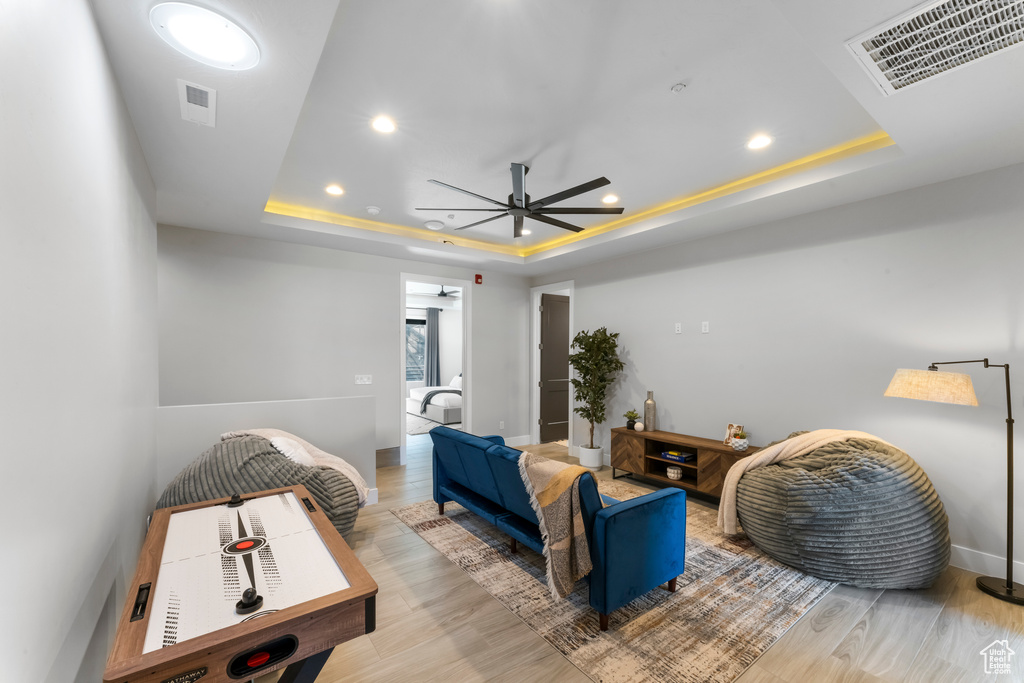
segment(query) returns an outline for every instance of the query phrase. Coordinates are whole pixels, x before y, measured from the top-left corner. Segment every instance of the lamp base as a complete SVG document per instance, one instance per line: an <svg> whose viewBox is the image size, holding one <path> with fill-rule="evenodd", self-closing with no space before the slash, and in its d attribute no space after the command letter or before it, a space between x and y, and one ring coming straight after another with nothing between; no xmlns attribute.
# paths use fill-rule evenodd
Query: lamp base
<svg viewBox="0 0 1024 683"><path fill-rule="evenodd" d="M1014 582L1012 584L1012 589L1007 589L1006 578L988 577L978 577L976 583L978 588L984 592L1002 600L1021 605L1024 605L1024 585Z"/></svg>

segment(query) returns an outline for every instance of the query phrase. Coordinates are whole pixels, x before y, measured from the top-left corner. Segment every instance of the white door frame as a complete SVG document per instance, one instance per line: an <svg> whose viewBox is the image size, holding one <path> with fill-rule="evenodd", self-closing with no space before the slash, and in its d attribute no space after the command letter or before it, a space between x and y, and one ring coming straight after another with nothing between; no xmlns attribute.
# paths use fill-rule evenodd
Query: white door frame
<svg viewBox="0 0 1024 683"><path fill-rule="evenodd" d="M540 417L540 336L541 320L540 307L542 294L556 294L569 296L569 336L571 341L574 335L574 281L570 280L531 288L531 345L530 433L531 443L540 443L539 421ZM568 435L570 456L575 454L573 443L573 393L570 387L569 396L569 424Z"/></svg>
<svg viewBox="0 0 1024 683"><path fill-rule="evenodd" d="M401 272L400 277L399 320L400 342L399 346L400 388L399 416L400 438L400 464L405 466L407 458L407 444L405 428L406 400L408 393L406 378L405 353L406 288L407 281L460 287L462 291L462 306L461 310L463 343L462 361L463 359L462 418L463 430L472 434L472 400L472 378L471 374L472 358L471 311L472 281L458 278L416 274Z"/></svg>

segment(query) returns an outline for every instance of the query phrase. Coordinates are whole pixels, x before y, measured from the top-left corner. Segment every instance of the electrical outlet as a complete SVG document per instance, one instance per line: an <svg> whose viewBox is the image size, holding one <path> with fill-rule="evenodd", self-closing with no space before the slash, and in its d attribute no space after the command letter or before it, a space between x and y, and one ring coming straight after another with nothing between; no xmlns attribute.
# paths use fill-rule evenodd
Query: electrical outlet
<svg viewBox="0 0 1024 683"><path fill-rule="evenodd" d="M676 322L675 325L675 333L677 334L681 334L682 332L682 326L681 322Z"/></svg>
<svg viewBox="0 0 1024 683"><path fill-rule="evenodd" d="M355 375L355 384L360 385L368 385L372 384L372 375Z"/></svg>
<svg viewBox="0 0 1024 683"><path fill-rule="evenodd" d="M505 426L505 425L504 421L499 421L499 430L504 430Z"/></svg>
<svg viewBox="0 0 1024 683"><path fill-rule="evenodd" d="M704 320L701 324L701 333L704 334L708 334L709 332L709 322Z"/></svg>

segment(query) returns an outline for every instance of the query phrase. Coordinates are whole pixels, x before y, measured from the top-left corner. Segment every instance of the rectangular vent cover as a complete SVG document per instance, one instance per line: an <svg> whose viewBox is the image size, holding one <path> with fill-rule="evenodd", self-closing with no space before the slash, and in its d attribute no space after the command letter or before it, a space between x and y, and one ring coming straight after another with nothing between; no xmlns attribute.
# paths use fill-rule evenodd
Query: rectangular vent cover
<svg viewBox="0 0 1024 683"><path fill-rule="evenodd" d="M897 91L1024 41L1024 0L939 0L919 7L848 42L847 46L887 96Z"/></svg>
<svg viewBox="0 0 1024 683"><path fill-rule="evenodd" d="M216 91L212 89L193 83L177 79L181 115L184 120L208 126L214 127L216 118Z"/></svg>

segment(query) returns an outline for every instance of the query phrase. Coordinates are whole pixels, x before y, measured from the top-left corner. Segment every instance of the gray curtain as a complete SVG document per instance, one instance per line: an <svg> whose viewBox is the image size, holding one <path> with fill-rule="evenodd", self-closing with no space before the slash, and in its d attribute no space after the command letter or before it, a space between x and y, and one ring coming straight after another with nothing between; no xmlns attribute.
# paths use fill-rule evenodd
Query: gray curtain
<svg viewBox="0 0 1024 683"><path fill-rule="evenodd" d="M425 386L441 386L439 363L439 308L426 308L426 338L425 361Z"/></svg>

